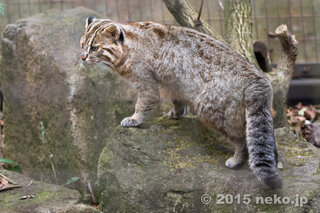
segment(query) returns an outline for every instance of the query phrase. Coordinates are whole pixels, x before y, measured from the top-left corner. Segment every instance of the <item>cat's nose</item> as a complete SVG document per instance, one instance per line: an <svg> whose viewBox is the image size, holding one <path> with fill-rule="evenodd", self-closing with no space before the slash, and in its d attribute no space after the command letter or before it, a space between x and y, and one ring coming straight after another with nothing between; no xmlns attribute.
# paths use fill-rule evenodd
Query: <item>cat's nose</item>
<svg viewBox="0 0 320 213"><path fill-rule="evenodd" d="M82 53L80 57L83 61L85 61L87 57L87 55L83 53Z"/></svg>

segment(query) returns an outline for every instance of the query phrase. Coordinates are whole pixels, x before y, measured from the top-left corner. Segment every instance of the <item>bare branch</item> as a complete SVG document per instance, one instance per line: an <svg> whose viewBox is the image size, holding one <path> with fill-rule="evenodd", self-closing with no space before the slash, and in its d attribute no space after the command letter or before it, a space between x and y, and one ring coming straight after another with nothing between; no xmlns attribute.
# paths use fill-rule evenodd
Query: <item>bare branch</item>
<svg viewBox="0 0 320 213"><path fill-rule="evenodd" d="M288 30L286 25L281 25L275 30L275 34L279 39L282 47L283 53L281 59L276 69L272 72L267 74L272 83L274 90L274 98L273 105L277 112L277 115L274 122L276 127L288 126L286 114L285 108L286 110L286 106L287 94L289 89L292 73L293 75L293 69L296 59L298 52L298 43L294 36Z"/></svg>
<svg viewBox="0 0 320 213"><path fill-rule="evenodd" d="M163 1L168 9L175 18L180 25L183 26L197 29L199 31L207 34L210 35L216 39L219 40L223 41L222 37L212 29L210 25L206 22L200 19L201 23L200 25L196 25L194 22L198 16L197 12L185 1L183 0L163 0Z"/></svg>
<svg viewBox="0 0 320 213"><path fill-rule="evenodd" d="M201 4L198 15L197 19L195 20L194 21L195 26L198 27L201 25L202 25L202 21L200 19L202 11L203 5L204 0L202 0L201 3Z"/></svg>
<svg viewBox="0 0 320 213"><path fill-rule="evenodd" d="M292 35L288 30L286 25L280 25L275 31L275 33L278 37L281 43L282 48L283 52L284 52L280 63L278 64L280 65L284 64L289 65L293 67L294 64L298 53L298 42L295 37L295 35ZM286 69L284 72L284 70L280 70L287 74L292 74L292 71L294 70L290 69L291 70Z"/></svg>
<svg viewBox="0 0 320 213"><path fill-rule="evenodd" d="M201 15L202 11L203 5L204 0L202 0L201 3L201 4L198 15L197 20L200 20Z"/></svg>

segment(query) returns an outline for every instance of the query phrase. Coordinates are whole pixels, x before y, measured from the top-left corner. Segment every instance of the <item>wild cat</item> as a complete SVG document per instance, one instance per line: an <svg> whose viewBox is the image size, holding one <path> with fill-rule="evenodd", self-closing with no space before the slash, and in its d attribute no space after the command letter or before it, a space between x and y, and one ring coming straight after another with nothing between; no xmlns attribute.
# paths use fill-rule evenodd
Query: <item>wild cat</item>
<svg viewBox="0 0 320 213"><path fill-rule="evenodd" d="M268 78L252 64L247 61L225 44L207 35L192 29L176 26L168 26L152 22L121 23L107 19L96 19L90 16L86 22L85 32L81 39L80 44L83 50L81 58L85 63L104 64L132 83L138 92L138 96L134 114L122 120L121 125L125 127L135 127L140 125L145 121L152 110L158 104L161 92L172 100L174 106L167 116L174 119L181 118L186 114L187 104L207 127L216 129L223 133L235 146L235 155L226 161L225 166L231 169L239 168L245 163L249 155L249 163L250 167L261 182L272 188L282 188L282 180L276 169L277 161L277 153L274 136L273 121L270 110L273 94L272 86Z"/></svg>

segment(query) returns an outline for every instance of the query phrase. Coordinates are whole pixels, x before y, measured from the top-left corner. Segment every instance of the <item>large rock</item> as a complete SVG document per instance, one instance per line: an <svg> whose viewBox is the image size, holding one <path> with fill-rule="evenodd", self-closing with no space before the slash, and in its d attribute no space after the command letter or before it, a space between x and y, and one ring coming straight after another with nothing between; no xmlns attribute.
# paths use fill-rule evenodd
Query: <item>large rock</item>
<svg viewBox="0 0 320 213"><path fill-rule="evenodd" d="M39 180L56 183L64 183L73 177L80 177L85 194L90 197L87 187L89 182L94 188L96 185L96 173L98 157L104 146L107 137L115 126L119 124L122 118L133 112L132 89L128 89L128 85L109 72L97 69L80 67L80 52L79 41L84 31L85 21L88 16L99 16L92 11L82 8L64 11L52 10L17 22L6 26L3 36L1 54L2 52L1 81L4 97L5 146L3 151L6 158L12 159L20 164L25 174Z"/></svg>
<svg viewBox="0 0 320 213"><path fill-rule="evenodd" d="M0 191L0 212L5 213L46 213L50 212L61 213L90 213L99 212L99 211L90 206L78 203L81 198L79 191L69 189L64 187L43 183L36 181L17 173L8 171L0 170L0 173L3 174L21 186L21 188L17 188L5 191ZM20 198L29 195L35 196L33 198L21 200Z"/></svg>
<svg viewBox="0 0 320 213"><path fill-rule="evenodd" d="M320 150L284 129L277 129L275 133L279 151L280 167L280 172L284 180L284 186L282 190L271 190L262 185L247 166L239 170L229 170L223 164L233 153L231 148L225 143L223 138L219 137L207 130L193 117L188 117L181 120L170 120L164 116L154 118L139 129L126 129L119 127L117 131L109 137L107 144L100 156L99 169L99 182L101 191L100 208L106 212L286 212L318 212L320 205L320 169L319 165L320 157ZM204 204L200 198L205 194L203 202L212 201L208 204ZM282 206L280 205L277 197L281 197ZM266 199L263 205L260 200L255 199ZM295 203L297 198L300 203ZM286 203L289 197L290 203Z"/></svg>

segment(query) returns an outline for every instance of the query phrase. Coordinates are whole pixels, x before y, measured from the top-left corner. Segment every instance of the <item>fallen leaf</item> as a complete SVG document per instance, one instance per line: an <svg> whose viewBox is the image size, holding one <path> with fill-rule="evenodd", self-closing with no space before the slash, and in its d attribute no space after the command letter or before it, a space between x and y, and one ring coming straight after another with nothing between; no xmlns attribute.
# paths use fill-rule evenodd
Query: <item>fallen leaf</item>
<svg viewBox="0 0 320 213"><path fill-rule="evenodd" d="M298 116L294 117L299 121L297 122L303 122L307 119L303 116Z"/></svg>
<svg viewBox="0 0 320 213"><path fill-rule="evenodd" d="M7 177L3 175L0 172L0 192L3 191L12 189L17 188L23 187L17 184L13 181Z"/></svg>
<svg viewBox="0 0 320 213"><path fill-rule="evenodd" d="M307 108L305 107L303 107L299 110L298 115L300 116L304 116L306 111L307 111Z"/></svg>
<svg viewBox="0 0 320 213"><path fill-rule="evenodd" d="M29 195L22 196L18 199L22 200L27 199L31 199L35 197L35 196L31 194Z"/></svg>
<svg viewBox="0 0 320 213"><path fill-rule="evenodd" d="M1 189L9 183L5 178L1 177L0 180L0 189Z"/></svg>
<svg viewBox="0 0 320 213"><path fill-rule="evenodd" d="M306 119L307 118L310 120L314 120L316 116L316 112L310 108L308 108L305 112Z"/></svg>

